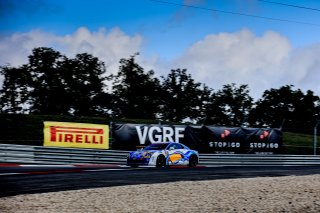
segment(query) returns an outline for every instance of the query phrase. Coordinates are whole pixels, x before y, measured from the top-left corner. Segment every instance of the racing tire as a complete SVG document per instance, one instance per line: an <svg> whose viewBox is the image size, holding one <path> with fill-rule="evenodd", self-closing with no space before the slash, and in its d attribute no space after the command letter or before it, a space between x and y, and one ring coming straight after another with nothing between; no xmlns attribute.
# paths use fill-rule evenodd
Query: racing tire
<svg viewBox="0 0 320 213"><path fill-rule="evenodd" d="M135 164L132 165L129 165L133 168L137 168L139 166Z"/></svg>
<svg viewBox="0 0 320 213"><path fill-rule="evenodd" d="M191 155L189 159L189 165L187 166L192 167L196 167L196 166L198 163L198 157L195 155Z"/></svg>
<svg viewBox="0 0 320 213"><path fill-rule="evenodd" d="M157 158L156 163L156 167L160 167L158 168L162 167L165 167L166 165L166 160L164 155L159 155Z"/></svg>

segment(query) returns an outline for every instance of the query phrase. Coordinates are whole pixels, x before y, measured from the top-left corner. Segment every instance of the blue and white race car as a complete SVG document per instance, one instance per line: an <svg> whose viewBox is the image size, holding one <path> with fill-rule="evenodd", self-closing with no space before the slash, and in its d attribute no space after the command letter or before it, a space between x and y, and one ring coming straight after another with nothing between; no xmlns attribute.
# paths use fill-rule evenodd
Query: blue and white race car
<svg viewBox="0 0 320 213"><path fill-rule="evenodd" d="M151 144L143 149L136 151L132 151L128 154L127 159L127 165L129 166L136 167L140 165L149 165L153 166L160 167L175 165L186 165L191 167L195 167L199 162L199 155L197 151L191 149L184 145L180 143L172 142L164 142L160 143L155 143Z"/></svg>

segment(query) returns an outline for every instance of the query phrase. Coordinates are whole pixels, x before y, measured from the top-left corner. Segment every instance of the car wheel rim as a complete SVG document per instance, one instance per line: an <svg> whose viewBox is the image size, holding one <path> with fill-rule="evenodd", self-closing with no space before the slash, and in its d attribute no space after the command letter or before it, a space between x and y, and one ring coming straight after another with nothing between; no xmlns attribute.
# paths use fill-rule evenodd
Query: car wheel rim
<svg viewBox="0 0 320 213"><path fill-rule="evenodd" d="M196 166L196 159L193 155L190 159L190 161L189 165L192 167Z"/></svg>
<svg viewBox="0 0 320 213"><path fill-rule="evenodd" d="M158 166L161 167L165 166L165 160L163 156L159 156L158 161Z"/></svg>

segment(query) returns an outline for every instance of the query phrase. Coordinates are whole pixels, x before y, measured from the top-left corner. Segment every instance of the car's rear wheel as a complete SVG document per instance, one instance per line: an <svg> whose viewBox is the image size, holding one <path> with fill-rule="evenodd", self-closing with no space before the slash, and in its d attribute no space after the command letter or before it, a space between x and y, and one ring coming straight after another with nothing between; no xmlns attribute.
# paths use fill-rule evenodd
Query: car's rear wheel
<svg viewBox="0 0 320 213"><path fill-rule="evenodd" d="M156 166L157 167L162 167L166 166L166 160L164 155L160 155L157 157Z"/></svg>
<svg viewBox="0 0 320 213"><path fill-rule="evenodd" d="M195 167L198 163L198 157L195 155L191 155L189 159L189 167Z"/></svg>

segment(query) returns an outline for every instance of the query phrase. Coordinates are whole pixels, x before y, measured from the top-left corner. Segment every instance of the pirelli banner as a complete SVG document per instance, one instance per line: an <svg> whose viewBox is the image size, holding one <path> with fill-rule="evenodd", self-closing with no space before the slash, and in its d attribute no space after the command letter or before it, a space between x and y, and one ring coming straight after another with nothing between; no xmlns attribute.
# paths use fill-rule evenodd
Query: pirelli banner
<svg viewBox="0 0 320 213"><path fill-rule="evenodd" d="M48 122L44 122L44 146L67 147L87 148L104 149L109 149L109 126L107 125L92 124L82 123L52 122L46 121Z"/></svg>
<svg viewBox="0 0 320 213"><path fill-rule="evenodd" d="M169 125L155 125L133 124L115 124L113 127L113 149L133 150L139 147L146 146L151 143L171 141L179 142L184 144L203 153L259 153L263 152L276 153L281 153L282 149L282 133L279 129L269 128L254 128L232 127L202 126L191 126Z"/></svg>

